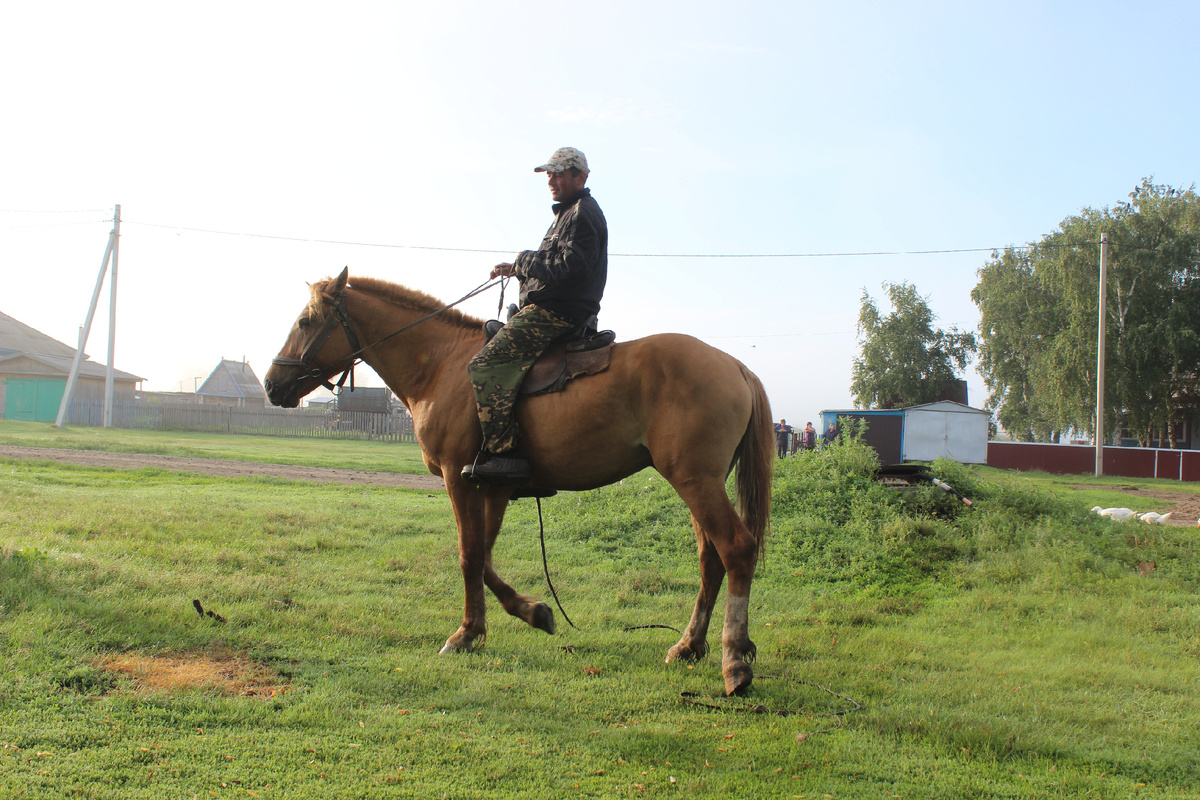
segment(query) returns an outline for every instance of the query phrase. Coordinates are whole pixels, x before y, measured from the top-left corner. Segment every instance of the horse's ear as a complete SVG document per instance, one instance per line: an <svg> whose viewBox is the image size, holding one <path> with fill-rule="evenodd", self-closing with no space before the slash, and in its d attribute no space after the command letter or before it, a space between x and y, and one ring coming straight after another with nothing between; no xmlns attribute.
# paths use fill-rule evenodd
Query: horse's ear
<svg viewBox="0 0 1200 800"><path fill-rule="evenodd" d="M336 279L334 287L334 293L340 293L345 290L348 278L348 266L346 266Z"/></svg>

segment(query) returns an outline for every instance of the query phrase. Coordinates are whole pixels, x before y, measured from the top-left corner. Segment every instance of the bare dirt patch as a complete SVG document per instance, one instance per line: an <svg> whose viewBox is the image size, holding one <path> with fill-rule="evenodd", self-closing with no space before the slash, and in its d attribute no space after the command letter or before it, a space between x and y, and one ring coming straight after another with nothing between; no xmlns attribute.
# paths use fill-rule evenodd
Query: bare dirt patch
<svg viewBox="0 0 1200 800"><path fill-rule="evenodd" d="M269 698L279 696L292 688L281 680L280 676L268 667L235 652L219 651L212 653L188 653L173 655L152 655L131 653L109 656L99 660L96 665L99 669L125 675L133 680L139 692L166 694L189 690L214 691L225 695Z"/></svg>
<svg viewBox="0 0 1200 800"><path fill-rule="evenodd" d="M96 669L128 676L140 692L163 694L194 690L217 692L224 695L269 698L279 696L292 688L271 668L238 652L218 650L211 652L196 652L157 655L130 653L107 656L95 662ZM442 479L436 476L311 467L240 461L52 448L5 446L0 446L0 457L21 460L48 460L85 466L124 469L156 468L229 477L273 476L290 480L324 482L381 487L400 487L431 491L445 491Z"/></svg>
<svg viewBox="0 0 1200 800"><path fill-rule="evenodd" d="M1200 496L1187 492L1177 492L1159 489L1146 489L1134 486L1123 486L1117 487L1081 484L1071 486L1071 488L1082 490L1101 489L1121 492L1129 495L1159 500L1163 501L1163 507L1154 509L1160 513L1171 512L1171 518L1167 520L1166 524L1177 526L1196 526L1200 517Z"/></svg>
<svg viewBox="0 0 1200 800"><path fill-rule="evenodd" d="M230 477L250 477L269 476L300 481L326 482L381 487L400 487L431 491L444 491L444 483L440 477L435 476L251 462L130 453L1 445L0 457L24 460L49 460L86 466L122 469L155 468Z"/></svg>

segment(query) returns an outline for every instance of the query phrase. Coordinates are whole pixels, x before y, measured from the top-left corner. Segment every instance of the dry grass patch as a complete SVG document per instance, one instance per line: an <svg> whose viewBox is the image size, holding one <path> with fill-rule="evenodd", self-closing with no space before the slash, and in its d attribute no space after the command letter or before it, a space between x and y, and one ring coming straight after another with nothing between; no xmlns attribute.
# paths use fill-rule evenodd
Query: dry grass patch
<svg viewBox="0 0 1200 800"><path fill-rule="evenodd" d="M190 653L153 655L130 653L105 657L95 664L98 669L125 675L135 683L138 692L165 694L196 690L217 692L221 695L270 698L282 695L293 687L282 683L280 677L274 670L241 654L229 651L206 653Z"/></svg>

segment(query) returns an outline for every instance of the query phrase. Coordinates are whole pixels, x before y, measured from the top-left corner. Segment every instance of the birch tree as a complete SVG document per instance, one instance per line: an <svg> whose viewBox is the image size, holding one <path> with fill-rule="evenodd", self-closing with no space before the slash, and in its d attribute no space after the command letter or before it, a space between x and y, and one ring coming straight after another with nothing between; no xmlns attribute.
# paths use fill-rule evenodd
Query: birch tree
<svg viewBox="0 0 1200 800"><path fill-rule="evenodd" d="M863 290L858 329L860 340L860 356L853 362L851 391L859 408L889 408L909 406L936 401L943 391L965 368L975 350L975 339L972 333L959 331L955 328L945 331L934 327L935 316L914 285L905 282L897 284L884 282L893 311L885 317L867 292Z"/></svg>

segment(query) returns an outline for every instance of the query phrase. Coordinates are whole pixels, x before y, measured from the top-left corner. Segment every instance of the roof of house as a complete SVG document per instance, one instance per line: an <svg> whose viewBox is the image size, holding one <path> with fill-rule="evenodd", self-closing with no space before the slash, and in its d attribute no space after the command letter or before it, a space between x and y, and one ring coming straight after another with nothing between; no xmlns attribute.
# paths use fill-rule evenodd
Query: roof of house
<svg viewBox="0 0 1200 800"><path fill-rule="evenodd" d="M65 378L69 376L74 355L66 357L38 355L26 353L6 353L0 350L0 372L40 374L44 377L51 375L60 375ZM78 375L81 377L105 379L107 374L107 365L85 360L80 362ZM114 369L114 380L135 382L146 380L140 376ZM47 371L22 369L12 369L11 366L21 362L34 362L45 367Z"/></svg>
<svg viewBox="0 0 1200 800"><path fill-rule="evenodd" d="M11 366L20 361L31 361L44 367L51 373L68 376L76 352L74 348L52 338L0 311L0 370L7 364ZM80 365L79 375L86 377L106 377L107 365L91 361L85 352ZM126 381L143 381L144 377L114 369L114 379Z"/></svg>
<svg viewBox="0 0 1200 800"><path fill-rule="evenodd" d="M891 409L824 409L819 412L820 415L836 414L857 415L897 415L912 411L925 411L956 412L984 414L990 414L985 410L976 408L954 401L943 400L930 403Z"/></svg>
<svg viewBox="0 0 1200 800"><path fill-rule="evenodd" d="M0 311L0 357L7 356L14 352L24 353L28 355L44 355L65 357L72 360L75 353L75 348L60 342Z"/></svg>
<svg viewBox="0 0 1200 800"><path fill-rule="evenodd" d="M223 359L196 392L197 395L204 396L255 398L265 399L265 389L248 363Z"/></svg>
<svg viewBox="0 0 1200 800"><path fill-rule="evenodd" d="M907 412L912 411L921 411L963 413L967 413L980 414L990 416L989 412L983 409L974 408L959 402L947 400L943 400L904 408L903 410Z"/></svg>

